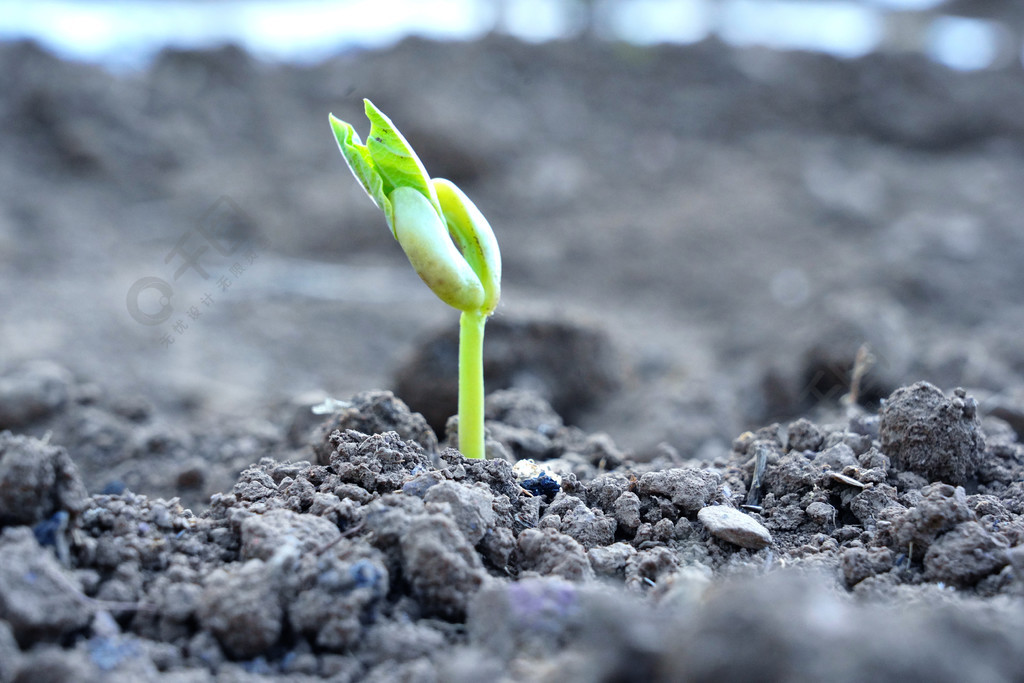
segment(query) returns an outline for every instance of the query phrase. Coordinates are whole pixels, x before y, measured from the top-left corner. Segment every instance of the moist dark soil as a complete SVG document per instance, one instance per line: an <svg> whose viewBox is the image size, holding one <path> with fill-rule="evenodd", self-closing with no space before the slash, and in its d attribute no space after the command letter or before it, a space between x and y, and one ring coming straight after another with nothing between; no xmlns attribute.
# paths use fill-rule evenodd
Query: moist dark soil
<svg viewBox="0 0 1024 683"><path fill-rule="evenodd" d="M1024 346L1024 232L1024 119L1024 74L1018 68L959 75L910 56L877 55L850 62L809 54L732 49L717 43L651 49L582 41L530 46L491 36L469 44L408 40L387 51L345 54L313 67L262 64L238 49L161 53L145 72L116 74L54 58L30 43L0 44L0 307L0 681L688 681L1019 681L1024 667ZM492 220L504 255L503 303L487 327L487 460L467 460L456 449L456 317L418 282L334 148L326 112L357 122L367 95L400 125L433 174L456 180Z"/></svg>

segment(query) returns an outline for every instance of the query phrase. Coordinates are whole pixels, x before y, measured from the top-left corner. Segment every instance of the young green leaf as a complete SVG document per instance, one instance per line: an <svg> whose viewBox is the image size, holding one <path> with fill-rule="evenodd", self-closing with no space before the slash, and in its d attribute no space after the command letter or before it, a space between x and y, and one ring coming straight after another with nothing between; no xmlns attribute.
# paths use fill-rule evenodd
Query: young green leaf
<svg viewBox="0 0 1024 683"><path fill-rule="evenodd" d="M438 198L423 164L402 135L387 116L382 113L368 99L364 99L365 112L371 123L370 135L365 146L352 125L338 119L331 114L329 119L340 150L352 172L375 203L384 213L390 229L395 233L394 213L391 203L391 196L395 189L402 187L412 188L424 195L439 217L443 218Z"/></svg>
<svg viewBox="0 0 1024 683"><path fill-rule="evenodd" d="M391 204L385 191L383 180L366 146L362 144L360 137L352 125L337 118L330 113L329 120L340 150L350 170L376 205L385 213L389 228L393 230L393 214Z"/></svg>
<svg viewBox="0 0 1024 683"><path fill-rule="evenodd" d="M384 182L384 191L388 196L397 187L410 187L422 193L430 202L440 217L442 212L434 189L430 183L430 179L422 163L407 141L387 116L374 106L370 100L365 99L365 113L371 124L370 135L367 141L366 148L377 170Z"/></svg>

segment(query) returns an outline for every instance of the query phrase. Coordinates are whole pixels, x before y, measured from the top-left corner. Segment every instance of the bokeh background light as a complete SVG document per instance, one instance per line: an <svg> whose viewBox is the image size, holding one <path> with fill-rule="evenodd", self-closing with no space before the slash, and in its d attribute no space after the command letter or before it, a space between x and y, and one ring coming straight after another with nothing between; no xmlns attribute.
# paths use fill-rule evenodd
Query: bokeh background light
<svg viewBox="0 0 1024 683"><path fill-rule="evenodd" d="M310 62L344 49L385 47L411 35L446 40L471 40L496 30L533 43L561 39L588 32L600 38L640 44L692 43L714 35L734 45L819 51L850 59L878 50L918 51L956 70L973 70L1003 65L1011 58L1019 61L1022 12L1013 3L943 0L391 0L223 0L203 2L183 0L0 0L0 39L33 38L64 57L99 62L115 69L143 66L161 47L203 48L233 42L266 59Z"/></svg>

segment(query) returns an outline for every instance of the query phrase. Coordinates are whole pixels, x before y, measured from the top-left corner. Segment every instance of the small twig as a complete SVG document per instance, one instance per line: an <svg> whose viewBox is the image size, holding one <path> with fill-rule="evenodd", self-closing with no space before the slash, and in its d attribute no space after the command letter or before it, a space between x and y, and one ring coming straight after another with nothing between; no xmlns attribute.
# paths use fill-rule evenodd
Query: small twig
<svg viewBox="0 0 1024 683"><path fill-rule="evenodd" d="M844 396L842 400L848 407L856 406L859 401L862 381L864 377L876 361L875 355L871 354L869 345L865 342L859 348L856 354L853 368L851 372L850 392Z"/></svg>
<svg viewBox="0 0 1024 683"><path fill-rule="evenodd" d="M364 525L364 521L360 521L360 522L340 533L338 537L329 542L315 551L315 555L320 555L336 545L345 538L351 537L360 531Z"/></svg>
<svg viewBox="0 0 1024 683"><path fill-rule="evenodd" d="M755 466L751 484L747 494L745 502L747 506L758 506L760 502L761 489L763 485L763 478L766 468L768 455L771 449L766 444L760 443L755 447Z"/></svg>

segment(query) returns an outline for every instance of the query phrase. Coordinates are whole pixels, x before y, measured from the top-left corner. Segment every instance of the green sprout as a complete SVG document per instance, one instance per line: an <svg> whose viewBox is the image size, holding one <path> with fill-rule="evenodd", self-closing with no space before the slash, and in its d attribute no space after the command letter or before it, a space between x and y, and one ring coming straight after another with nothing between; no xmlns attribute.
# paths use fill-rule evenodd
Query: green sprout
<svg viewBox="0 0 1024 683"><path fill-rule="evenodd" d="M468 458L484 458L484 391L482 354L485 323L496 307L500 296L501 261L497 242L487 221L470 199L452 182L439 178L431 179L417 155L392 122L367 99L364 111L372 126L365 146L353 126L330 115L330 122L341 152L349 167L369 196L383 212L393 235L402 247L417 274L442 301L461 311L460 324L458 423L459 450Z"/></svg>

